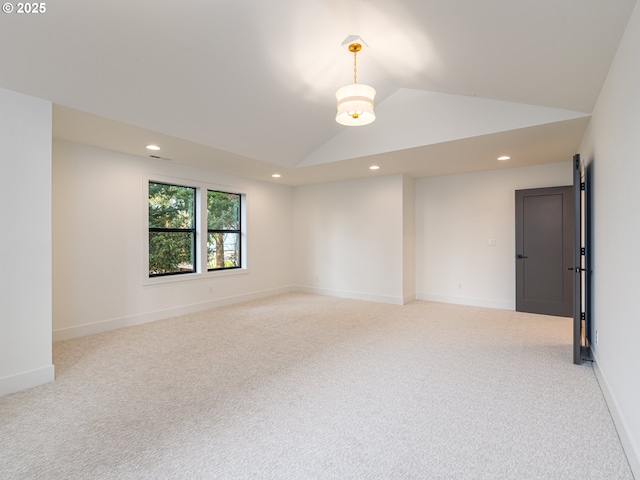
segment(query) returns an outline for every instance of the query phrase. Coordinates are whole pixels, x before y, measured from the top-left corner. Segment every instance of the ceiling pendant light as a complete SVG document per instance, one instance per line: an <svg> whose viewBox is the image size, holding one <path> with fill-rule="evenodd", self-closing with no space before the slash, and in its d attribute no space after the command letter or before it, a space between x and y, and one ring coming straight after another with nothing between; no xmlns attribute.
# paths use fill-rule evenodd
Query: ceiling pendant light
<svg viewBox="0 0 640 480"><path fill-rule="evenodd" d="M362 48L361 43L351 43L348 47L349 51L354 54L354 70L353 77L354 83L340 88L336 91L337 105L337 110L336 121L342 125L351 126L360 126L369 124L375 120L374 105L374 99L376 92L374 88L368 85L357 83L357 67L356 58L357 54Z"/></svg>

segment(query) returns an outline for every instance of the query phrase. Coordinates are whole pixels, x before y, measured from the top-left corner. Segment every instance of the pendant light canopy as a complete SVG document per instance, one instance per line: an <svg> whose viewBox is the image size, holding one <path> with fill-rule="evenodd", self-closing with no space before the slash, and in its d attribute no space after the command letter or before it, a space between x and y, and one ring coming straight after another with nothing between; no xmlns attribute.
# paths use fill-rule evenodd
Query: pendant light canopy
<svg viewBox="0 0 640 480"><path fill-rule="evenodd" d="M337 110L336 121L342 125L351 126L360 126L369 124L375 120L374 105L374 99L376 92L374 88L368 85L357 83L357 67L356 58L357 54L362 48L361 43L351 43L348 48L354 55L354 83L340 88L336 91L337 105Z"/></svg>

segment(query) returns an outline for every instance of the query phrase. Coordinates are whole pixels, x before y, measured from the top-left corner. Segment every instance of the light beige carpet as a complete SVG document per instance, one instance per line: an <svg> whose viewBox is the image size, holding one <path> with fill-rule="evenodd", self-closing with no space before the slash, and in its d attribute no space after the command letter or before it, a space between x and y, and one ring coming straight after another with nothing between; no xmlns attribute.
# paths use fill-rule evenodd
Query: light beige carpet
<svg viewBox="0 0 640 480"><path fill-rule="evenodd" d="M632 479L631 474L591 365L572 365L571 319L425 302L397 306L302 294L289 294L53 344L56 382L0 399L0 479L562 479Z"/></svg>

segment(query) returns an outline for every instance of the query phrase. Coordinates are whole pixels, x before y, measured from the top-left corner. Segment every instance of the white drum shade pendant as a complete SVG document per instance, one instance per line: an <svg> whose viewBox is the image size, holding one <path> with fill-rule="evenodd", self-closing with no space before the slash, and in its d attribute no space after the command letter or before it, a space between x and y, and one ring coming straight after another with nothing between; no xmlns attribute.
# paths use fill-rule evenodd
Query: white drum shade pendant
<svg viewBox="0 0 640 480"><path fill-rule="evenodd" d="M340 88L336 91L337 105L337 110L336 121L342 125L351 126L360 126L369 124L375 120L374 105L374 99L376 92L374 88L368 85L357 83L357 70L356 57L362 46L358 43L353 43L349 45L349 51L354 53L354 83Z"/></svg>

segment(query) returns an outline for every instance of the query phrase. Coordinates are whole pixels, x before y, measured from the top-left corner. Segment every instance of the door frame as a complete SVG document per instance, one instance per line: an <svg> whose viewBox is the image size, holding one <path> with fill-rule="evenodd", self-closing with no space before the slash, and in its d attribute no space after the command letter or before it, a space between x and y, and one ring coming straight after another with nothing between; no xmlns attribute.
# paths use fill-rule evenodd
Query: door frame
<svg viewBox="0 0 640 480"><path fill-rule="evenodd" d="M589 204L588 200L589 196L587 177L587 170L581 161L580 155L576 154L573 158L573 184L574 206L574 264L572 269L574 274L574 303L573 326L573 363L579 365L584 360L592 361L591 350L590 288L591 282L590 276L591 272L589 252Z"/></svg>

